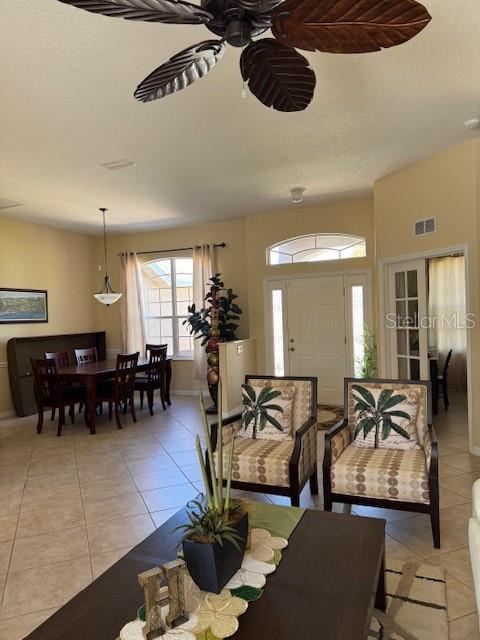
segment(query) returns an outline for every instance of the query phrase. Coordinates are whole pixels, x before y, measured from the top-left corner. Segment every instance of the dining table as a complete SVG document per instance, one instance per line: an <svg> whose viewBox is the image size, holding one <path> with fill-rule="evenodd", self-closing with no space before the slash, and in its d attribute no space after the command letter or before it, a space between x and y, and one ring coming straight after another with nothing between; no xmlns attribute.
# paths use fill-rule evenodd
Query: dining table
<svg viewBox="0 0 480 640"><path fill-rule="evenodd" d="M117 363L116 358L110 358L108 359L80 364L69 365L58 369L58 373L61 380L69 384L74 383L81 383L86 385L86 420L92 436L96 433L96 408L97 404L96 393L96 388L99 381L114 377ZM171 358L164 359L164 393L167 404L171 406L170 391L170 387L172 374L171 363ZM149 358L139 358L137 365L137 371L139 372L147 370L149 362Z"/></svg>

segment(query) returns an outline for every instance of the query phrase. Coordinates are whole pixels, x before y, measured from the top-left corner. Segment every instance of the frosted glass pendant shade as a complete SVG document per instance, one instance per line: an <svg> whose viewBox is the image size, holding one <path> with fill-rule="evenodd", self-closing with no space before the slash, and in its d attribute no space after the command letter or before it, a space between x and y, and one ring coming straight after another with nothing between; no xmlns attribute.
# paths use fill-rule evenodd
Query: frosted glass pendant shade
<svg viewBox="0 0 480 640"><path fill-rule="evenodd" d="M122 294L120 293L96 293L98 294L94 294L95 299L105 305L108 306L115 303L116 302L121 298Z"/></svg>

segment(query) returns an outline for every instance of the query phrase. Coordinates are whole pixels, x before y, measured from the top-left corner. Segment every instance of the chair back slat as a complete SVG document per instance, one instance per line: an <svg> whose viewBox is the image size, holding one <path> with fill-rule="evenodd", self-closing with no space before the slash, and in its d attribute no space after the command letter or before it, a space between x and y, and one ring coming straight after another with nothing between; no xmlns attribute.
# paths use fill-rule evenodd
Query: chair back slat
<svg viewBox="0 0 480 640"><path fill-rule="evenodd" d="M166 345L162 345L158 348L154 347L150 344L149 355L149 361L147 371L148 383L154 385L159 385L163 379L164 365L166 357Z"/></svg>
<svg viewBox="0 0 480 640"><path fill-rule="evenodd" d="M32 368L34 377L34 385L37 402L41 405L48 405L53 403L57 400L59 393L59 388L57 364L55 359L52 358L48 359L31 359Z"/></svg>
<svg viewBox="0 0 480 640"><path fill-rule="evenodd" d="M149 343L147 343L145 349L145 357L149 359L149 354L151 350L155 350L161 352L162 355L162 359L165 360L167 356L168 344L161 344L157 345Z"/></svg>
<svg viewBox="0 0 480 640"><path fill-rule="evenodd" d="M452 356L453 351L451 348L448 353L447 357L444 364L443 373L443 378L446 378L448 375L448 371L450 364Z"/></svg>
<svg viewBox="0 0 480 640"><path fill-rule="evenodd" d="M56 361L57 368L61 368L66 367L70 364L68 351L64 350L65 351L49 352L45 352L44 355L45 359L52 359Z"/></svg>
<svg viewBox="0 0 480 640"><path fill-rule="evenodd" d="M96 362L98 361L98 353L96 347L92 347L90 348L75 348L74 352L77 364L82 364Z"/></svg>
<svg viewBox="0 0 480 640"><path fill-rule="evenodd" d="M124 396L134 392L135 378L139 356L139 352L132 354L118 354L117 357L115 377L115 393L119 396Z"/></svg>

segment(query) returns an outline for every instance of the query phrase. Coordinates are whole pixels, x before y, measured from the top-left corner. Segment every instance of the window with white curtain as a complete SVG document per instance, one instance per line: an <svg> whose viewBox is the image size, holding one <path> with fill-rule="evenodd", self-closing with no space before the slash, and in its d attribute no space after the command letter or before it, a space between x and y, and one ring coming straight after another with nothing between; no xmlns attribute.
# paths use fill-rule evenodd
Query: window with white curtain
<svg viewBox="0 0 480 640"><path fill-rule="evenodd" d="M193 337L189 335L188 327L182 323L188 316L188 307L193 301L193 259L189 257L173 257L159 259L146 262L142 265L142 271L145 295L146 322L149 342L156 344L168 344L168 355L180 359L193 359Z"/></svg>
<svg viewBox="0 0 480 640"><path fill-rule="evenodd" d="M465 265L464 256L449 256L440 258L433 258L428 261L429 293L429 347L437 350L439 358L439 368L440 373L450 348L453 352L449 372L449 387L459 390L466 390L466 368L467 322L465 274Z"/></svg>

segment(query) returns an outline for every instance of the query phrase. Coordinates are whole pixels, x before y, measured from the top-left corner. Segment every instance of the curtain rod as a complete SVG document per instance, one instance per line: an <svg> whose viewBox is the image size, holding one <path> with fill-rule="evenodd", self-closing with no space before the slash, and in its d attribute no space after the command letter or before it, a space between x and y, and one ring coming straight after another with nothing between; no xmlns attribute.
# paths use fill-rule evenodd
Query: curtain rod
<svg viewBox="0 0 480 640"><path fill-rule="evenodd" d="M136 251L137 255L141 255L159 253L169 253L189 250L193 250L195 248L201 248L197 244L194 248L193 246L173 249L154 250L148 251L143 251L137 252ZM223 242L221 243L217 243L212 246L216 247L220 247L225 248L227 243ZM118 256L124 255L124 253L119 253ZM131 256L135 252L130 252Z"/></svg>

